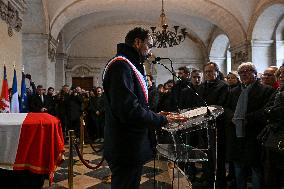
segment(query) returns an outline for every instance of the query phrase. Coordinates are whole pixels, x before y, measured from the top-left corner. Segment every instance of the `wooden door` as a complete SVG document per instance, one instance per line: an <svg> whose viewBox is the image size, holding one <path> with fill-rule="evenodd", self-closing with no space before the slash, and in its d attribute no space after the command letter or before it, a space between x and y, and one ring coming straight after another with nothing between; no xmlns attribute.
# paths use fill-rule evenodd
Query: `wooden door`
<svg viewBox="0 0 284 189"><path fill-rule="evenodd" d="M90 91L93 87L93 77L72 77L72 86L80 86L82 89Z"/></svg>

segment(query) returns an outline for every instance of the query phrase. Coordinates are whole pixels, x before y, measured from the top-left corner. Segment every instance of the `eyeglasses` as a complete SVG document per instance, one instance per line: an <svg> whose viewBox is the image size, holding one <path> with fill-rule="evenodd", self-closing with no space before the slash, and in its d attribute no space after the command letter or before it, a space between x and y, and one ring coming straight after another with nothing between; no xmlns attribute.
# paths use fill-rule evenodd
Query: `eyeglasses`
<svg viewBox="0 0 284 189"><path fill-rule="evenodd" d="M269 77L274 76L273 74L265 73L264 72L263 76L271 76Z"/></svg>
<svg viewBox="0 0 284 189"><path fill-rule="evenodd" d="M214 70L207 70L203 71L207 74L208 73L212 73L216 71Z"/></svg>
<svg viewBox="0 0 284 189"><path fill-rule="evenodd" d="M254 70L250 69L246 69L248 70L240 70L238 73L239 75L244 74L250 73Z"/></svg>

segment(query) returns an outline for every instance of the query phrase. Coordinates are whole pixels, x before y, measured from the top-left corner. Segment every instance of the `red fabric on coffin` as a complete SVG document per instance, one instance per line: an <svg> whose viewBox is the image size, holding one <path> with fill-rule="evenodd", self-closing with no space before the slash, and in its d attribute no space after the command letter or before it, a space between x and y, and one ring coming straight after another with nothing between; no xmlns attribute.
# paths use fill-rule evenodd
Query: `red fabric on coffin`
<svg viewBox="0 0 284 189"><path fill-rule="evenodd" d="M29 170L34 173L41 174L49 174L50 182L54 181L53 180L53 175L57 165L61 162L64 149L64 141L61 127L59 119L53 116L46 113L28 113L28 114L22 125L18 148L16 158L13 169L16 170Z"/></svg>

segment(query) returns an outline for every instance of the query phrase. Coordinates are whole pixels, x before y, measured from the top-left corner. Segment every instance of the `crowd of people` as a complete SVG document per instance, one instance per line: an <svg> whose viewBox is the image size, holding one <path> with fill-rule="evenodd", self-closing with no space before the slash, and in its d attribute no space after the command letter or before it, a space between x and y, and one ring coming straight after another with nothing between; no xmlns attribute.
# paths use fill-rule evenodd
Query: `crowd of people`
<svg viewBox="0 0 284 189"><path fill-rule="evenodd" d="M112 188L139 188L142 165L155 155L155 151L151 151L155 142L151 136L154 129L159 136L162 127L168 122L175 121L169 116L154 114L162 111L171 112L179 112L183 109L192 109L202 106L218 105L223 107L224 113L216 119L216 130L211 130L208 135L203 131L192 133L183 133L190 136L187 142L191 145L203 149L209 140L210 147L208 151L208 162L203 163L203 176L197 180L195 164L191 163L182 164L190 178L192 182L200 182L203 188L212 188L216 183L218 188L232 187L242 189L247 188L247 182L249 178L252 188L280 188L283 181L283 153L275 152L262 145L263 141L258 140L258 135L267 128L271 119L279 122L274 128L274 133L283 130L283 102L284 76L284 64L278 69L274 66L269 67L262 74L258 73L254 64L250 62L243 62L236 71L232 71L226 76L220 71L218 65L213 62L205 63L202 70L195 69L191 71L185 67L180 67L176 75L176 81L170 80L155 87L153 76L146 74L142 64L149 54L154 43L148 30L136 28L128 32L124 43L118 45L117 55L106 65L103 84L106 96L106 116L105 135L106 141L104 154L110 166L113 180ZM226 175L226 165L229 165L229 175ZM272 103L274 108L277 101L277 108L270 109ZM144 86L148 87L147 93ZM276 165L274 159L278 160ZM148 81L146 85L143 81ZM215 152L217 148L217 158ZM230 182L228 186L227 178Z"/></svg>
<svg viewBox="0 0 284 189"><path fill-rule="evenodd" d="M31 75L27 74L28 81L30 82L29 86L31 87L27 88L28 104L28 112L37 112L48 113L59 118L61 122L62 128L63 133L65 138L67 135L67 131L71 129L75 131L76 138L80 136L80 125L81 123L80 118L83 116L86 123L88 139L92 142L103 142L104 129L104 104L103 91L102 87L95 87L89 91L83 90L80 86L72 87L71 88L67 85L62 86L61 90L56 92L54 88L50 86L46 91L41 84L36 86L35 87L35 83L31 80Z"/></svg>
<svg viewBox="0 0 284 189"><path fill-rule="evenodd" d="M268 126L275 122L274 131L283 130L284 124L284 64L280 67L270 66L263 73L259 74L254 64L250 62L243 62L236 71L229 72L226 76L220 71L218 65L213 62L205 63L202 70L196 69L189 70L186 66L178 68L176 80L169 80L163 84L156 86L152 75L146 75L142 62L148 57L153 41L148 31L141 28L135 28L128 33L125 39L125 43L118 44L118 51L116 57L107 64L104 74L103 88L97 87L88 92L83 90L79 86L70 88L65 84L57 94L51 86L46 92L40 84L29 91L29 112L47 112L58 117L62 123L64 133L70 129L74 129L78 138L80 127L80 118L85 111L89 135L93 140L105 141L104 154L112 172L112 188L138 188L143 164L151 159L155 153L154 141L151 137L153 130L157 130L174 120L158 113L162 111L171 112L179 112L183 109L192 109L202 106L218 105L223 107L224 113L216 119L217 132L212 131L208 137L204 130L187 134L189 138L188 144L203 149L209 140L212 146L208 152L208 162L203 164L203 177L197 180L195 164L189 163L183 165L192 182L199 182L207 187L213 187L216 173L218 188L226 188L229 180L232 188L245 189L249 177L253 188L280 188L283 181L284 163L283 155L263 147L257 136ZM217 158L214 152L218 149ZM230 165L228 171L226 165ZM215 144L217 138L217 147ZM216 161L217 167L215 172ZM229 171L229 175L225 174Z"/></svg>
<svg viewBox="0 0 284 189"><path fill-rule="evenodd" d="M273 121L277 121L277 126L276 131L284 127L283 105L284 83L284 64L279 69L274 66L269 67L262 73L258 73L256 67L250 62L242 63L236 71L229 72L227 76L221 73L217 64L212 61L204 65L203 70L194 69L190 72L186 67L180 67L177 74L180 79L175 82L169 80L164 84L154 88L153 79L149 84L149 104L152 110L157 111L174 111L178 112L182 109L193 109L202 106L218 105L224 107L224 114L217 118L217 136L218 140L217 145L218 152L217 163L217 186L224 189L229 179L232 188L246 188L248 178L251 178L252 188L280 188L283 181L284 156L278 153L272 152L261 145L261 141L257 140L257 136ZM204 164L204 178L198 181L204 181L204 186L213 186L214 177L215 147L212 148L213 153L209 153L209 162ZM206 133L201 132L189 133L190 144L202 148L207 142L207 138ZM195 168L193 164L189 164L187 169L192 181L195 181ZM273 108L273 113L266 113L278 98L277 108ZM215 137L213 133L210 137L213 146ZM148 76L149 81L153 76ZM226 172L230 174L226 176Z"/></svg>

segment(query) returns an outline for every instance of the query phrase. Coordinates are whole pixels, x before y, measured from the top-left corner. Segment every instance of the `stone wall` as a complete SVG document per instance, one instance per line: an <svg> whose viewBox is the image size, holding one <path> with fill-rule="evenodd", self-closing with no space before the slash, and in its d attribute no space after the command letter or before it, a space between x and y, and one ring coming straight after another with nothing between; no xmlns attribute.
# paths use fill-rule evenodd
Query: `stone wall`
<svg viewBox="0 0 284 189"><path fill-rule="evenodd" d="M18 91L20 93L21 72L22 70L22 34L18 32L14 32L13 36L9 37L7 32L8 30L8 26L4 21L0 19L0 77L0 92L2 89L2 85L3 75L4 63L6 66L8 83L8 87L10 88L12 87L13 75L13 66L15 63L17 75Z"/></svg>
<svg viewBox="0 0 284 189"><path fill-rule="evenodd" d="M116 52L116 44L124 41L124 37L129 30L133 28L138 25L115 25L113 26L108 26L97 28L92 28L86 31L81 33L74 38L68 49L67 53L69 57L67 61L66 79L66 83L70 85L72 80L72 74L74 77L74 68L79 66L88 65L89 68L94 70L88 73L93 74L94 80L94 84L102 85L101 76L104 67L108 60L114 56ZM204 58L202 54L202 51L198 45L187 38L187 39L178 46L173 47L164 49L160 48L153 48L152 51L155 56L171 58L173 62L173 66L176 71L179 66L186 66L194 68L201 68L204 62ZM148 73L152 72L152 73L156 79L156 83L163 83L172 78L171 74L163 67L159 65L155 65L155 71L148 69ZM165 60L161 62L170 68L170 62ZM146 64L146 68L151 67ZM146 28L150 26L141 26Z"/></svg>

